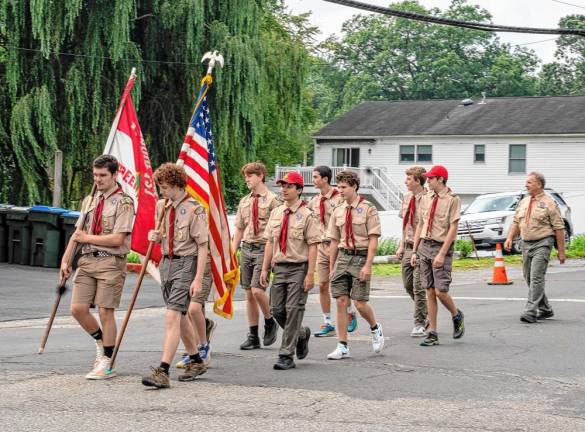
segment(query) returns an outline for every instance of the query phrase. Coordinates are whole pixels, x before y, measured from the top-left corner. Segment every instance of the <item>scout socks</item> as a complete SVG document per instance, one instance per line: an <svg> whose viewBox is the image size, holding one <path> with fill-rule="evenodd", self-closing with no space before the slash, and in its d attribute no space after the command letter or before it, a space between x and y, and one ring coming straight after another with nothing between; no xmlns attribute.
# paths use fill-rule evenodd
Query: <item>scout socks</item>
<svg viewBox="0 0 585 432"><path fill-rule="evenodd" d="M101 328L97 328L99 329L93 333L89 334L97 341L102 340L102 336L103 337Z"/></svg>
<svg viewBox="0 0 585 432"><path fill-rule="evenodd" d="M276 323L273 317L269 317L271 318L265 318L265 326L268 327L272 327L272 326L276 325ZM256 334L257 336L257 333Z"/></svg>
<svg viewBox="0 0 585 432"><path fill-rule="evenodd" d="M250 334L254 336L254 337L258 337L258 325L254 326L250 326Z"/></svg>
<svg viewBox="0 0 585 432"><path fill-rule="evenodd" d="M347 347L347 341L339 341L340 344L346 347Z"/></svg>
<svg viewBox="0 0 585 432"><path fill-rule="evenodd" d="M328 314L323 314L324 322L326 324L332 325L332 322L330 313L326 313Z"/></svg>
<svg viewBox="0 0 585 432"><path fill-rule="evenodd" d="M371 327L371 331L374 331L378 329L378 325L377 322L375 326L371 326L370 329Z"/></svg>
<svg viewBox="0 0 585 432"><path fill-rule="evenodd" d="M199 364L203 362L199 354L200 353L196 353L189 356L190 357L190 361L194 363L198 363ZM167 370L168 372L168 369Z"/></svg>
<svg viewBox="0 0 585 432"><path fill-rule="evenodd" d="M160 369L162 369L166 375L169 375L169 371L170 365L169 363L161 362L160 367Z"/></svg>
<svg viewBox="0 0 585 432"><path fill-rule="evenodd" d="M104 356L111 358L113 354L114 346L107 346L109 347L104 346Z"/></svg>

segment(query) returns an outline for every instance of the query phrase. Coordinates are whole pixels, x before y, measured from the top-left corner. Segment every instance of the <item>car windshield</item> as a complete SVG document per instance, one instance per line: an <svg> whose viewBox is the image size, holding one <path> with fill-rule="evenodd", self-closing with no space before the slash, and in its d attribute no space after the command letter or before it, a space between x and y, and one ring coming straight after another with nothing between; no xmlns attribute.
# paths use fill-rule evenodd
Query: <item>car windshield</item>
<svg viewBox="0 0 585 432"><path fill-rule="evenodd" d="M496 211L513 210L515 207L519 199L519 195L508 195L506 196L494 196L478 197L469 205L465 211L465 214L470 214L488 212Z"/></svg>

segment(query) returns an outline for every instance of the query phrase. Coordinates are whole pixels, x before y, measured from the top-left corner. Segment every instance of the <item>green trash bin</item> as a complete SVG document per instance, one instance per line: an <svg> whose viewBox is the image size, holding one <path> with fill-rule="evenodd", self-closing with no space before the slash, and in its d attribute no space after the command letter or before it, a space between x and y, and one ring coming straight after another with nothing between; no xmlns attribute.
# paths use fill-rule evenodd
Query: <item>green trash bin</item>
<svg viewBox="0 0 585 432"><path fill-rule="evenodd" d="M8 226L8 262L14 264L29 265L30 249L31 228L28 220L28 215L30 207L14 207L7 209L6 222Z"/></svg>
<svg viewBox="0 0 585 432"><path fill-rule="evenodd" d="M68 211L60 215L62 222L62 230L64 234L63 250L62 251L61 256L63 255L64 251L67 246L72 235L76 231L75 225L80 215L80 211Z"/></svg>
<svg viewBox="0 0 585 432"><path fill-rule="evenodd" d="M30 210L28 219L31 224L31 247L29 264L32 266L39 266L56 268L59 267L60 261L61 242L60 215L67 211L65 209L40 205L35 205Z"/></svg>
<svg viewBox="0 0 585 432"><path fill-rule="evenodd" d="M7 224L6 217L8 210L14 206L4 204L0 204L0 262L6 262L8 259L8 228Z"/></svg>

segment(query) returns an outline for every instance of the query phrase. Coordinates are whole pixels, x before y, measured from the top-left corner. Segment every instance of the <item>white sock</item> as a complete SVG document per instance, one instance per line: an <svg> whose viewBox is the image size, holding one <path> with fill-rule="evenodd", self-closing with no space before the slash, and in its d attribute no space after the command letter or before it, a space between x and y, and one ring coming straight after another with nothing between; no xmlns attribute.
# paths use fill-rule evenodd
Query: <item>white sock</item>
<svg viewBox="0 0 585 432"><path fill-rule="evenodd" d="M327 324L332 324L331 316L330 313L326 313L328 314L323 314L324 323Z"/></svg>
<svg viewBox="0 0 585 432"><path fill-rule="evenodd" d="M348 307L347 312L351 314L355 314L356 312L355 307L354 309L353 303L350 303L350 306Z"/></svg>

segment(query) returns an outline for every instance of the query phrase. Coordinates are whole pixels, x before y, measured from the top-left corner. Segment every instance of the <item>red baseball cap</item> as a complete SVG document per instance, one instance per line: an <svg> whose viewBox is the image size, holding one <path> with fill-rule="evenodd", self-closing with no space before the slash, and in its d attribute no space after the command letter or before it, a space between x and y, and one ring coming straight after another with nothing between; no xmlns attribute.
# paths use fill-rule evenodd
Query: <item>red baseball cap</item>
<svg viewBox="0 0 585 432"><path fill-rule="evenodd" d="M288 184L295 184L301 187L305 186L304 185L304 181L302 176L299 172L293 171L292 171L286 174L282 179L277 180L277 184L287 183Z"/></svg>
<svg viewBox="0 0 585 432"><path fill-rule="evenodd" d="M444 166L440 165L436 165L432 167L430 171L429 171L424 174L427 178L434 177L442 177L446 180L448 180L448 172L446 168Z"/></svg>

